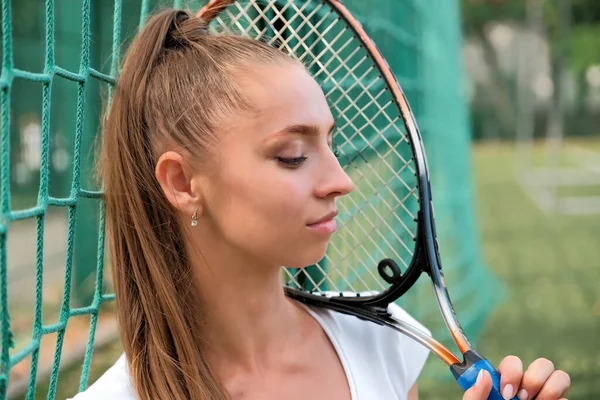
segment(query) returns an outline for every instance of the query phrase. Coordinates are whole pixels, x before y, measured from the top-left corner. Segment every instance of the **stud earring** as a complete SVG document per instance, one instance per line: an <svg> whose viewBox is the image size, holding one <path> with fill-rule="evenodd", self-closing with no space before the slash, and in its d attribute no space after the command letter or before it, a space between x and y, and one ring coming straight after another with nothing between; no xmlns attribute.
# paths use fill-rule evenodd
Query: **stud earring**
<svg viewBox="0 0 600 400"><path fill-rule="evenodd" d="M195 209L193 214L191 218L191 226L193 227L197 226L198 222L198 216L197 209Z"/></svg>

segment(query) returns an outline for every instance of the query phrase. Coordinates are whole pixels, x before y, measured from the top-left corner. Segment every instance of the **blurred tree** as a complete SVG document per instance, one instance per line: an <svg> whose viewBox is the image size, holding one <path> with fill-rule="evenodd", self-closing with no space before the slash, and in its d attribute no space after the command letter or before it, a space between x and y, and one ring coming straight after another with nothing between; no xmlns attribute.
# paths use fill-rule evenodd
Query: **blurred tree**
<svg viewBox="0 0 600 400"><path fill-rule="evenodd" d="M588 66L600 63L600 1L596 0L570 0L571 25L568 44L569 48L569 67L577 74L582 73ZM554 49L558 49L561 38L556 35L560 19L560 8L556 0L551 1L546 0L544 6L544 20Z"/></svg>
<svg viewBox="0 0 600 400"><path fill-rule="evenodd" d="M526 3L533 1L541 1L544 6L544 17L546 24L550 31L558 24L560 9L559 0L462 0L462 10L463 24L466 34L481 34L486 24L491 21L521 22L525 19L526 9ZM596 0L570 0L570 4L572 17L572 25L575 26L581 25L590 27L600 22L600 1Z"/></svg>
<svg viewBox="0 0 600 400"><path fill-rule="evenodd" d="M487 30L491 22L519 23L525 19L525 8L523 0L461 0L463 28L465 36L469 39L477 42L481 47L485 62L489 68L489 88L480 98L484 113L495 116L493 130L498 137L512 137L515 124L515 114L513 98L509 78L503 74L500 68L500 62L498 55L491 42ZM485 118L487 125L491 119ZM473 130L474 134L478 136L477 130ZM487 137L486 133L478 134Z"/></svg>
<svg viewBox="0 0 600 400"><path fill-rule="evenodd" d="M573 19L574 23L579 24L594 24L600 22L600 3L596 0L571 0L572 14Z"/></svg>
<svg viewBox="0 0 600 400"><path fill-rule="evenodd" d="M490 73L490 88L482 100L489 113L496 116L498 134L502 137L511 137L515 120L514 102L510 90L510 77L505 76L500 69L500 61L487 33L490 23L501 22L513 25L527 25L527 5L539 1L543 8L543 32L539 32L546 37L550 45L554 61L565 57L565 45L568 52L568 57L564 66L577 76L581 76L589 66L600 63L600 0L461 0L464 36L481 44L484 57ZM561 28L561 12L563 25L565 9L570 15L567 41L565 41L564 24Z"/></svg>
<svg viewBox="0 0 600 400"><path fill-rule="evenodd" d="M483 37L485 26L492 21L504 21L508 22L512 21L516 22L525 20L525 0L462 0L462 11L463 27L466 35L475 35Z"/></svg>

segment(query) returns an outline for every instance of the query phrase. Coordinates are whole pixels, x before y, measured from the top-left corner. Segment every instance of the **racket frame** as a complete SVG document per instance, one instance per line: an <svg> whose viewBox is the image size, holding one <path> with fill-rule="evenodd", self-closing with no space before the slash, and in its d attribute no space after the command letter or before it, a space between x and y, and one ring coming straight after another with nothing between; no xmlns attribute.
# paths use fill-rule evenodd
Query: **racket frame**
<svg viewBox="0 0 600 400"><path fill-rule="evenodd" d="M380 275L392 285L378 294L363 296L357 294L353 296L344 295L330 296L307 292L286 286L284 288L286 295L305 304L327 308L392 328L406 335L425 346L450 366L460 363L458 359L444 346L427 334L409 324L394 318L388 311L388 306L399 298L414 285L423 272L430 276L438 305L447 328L458 348L463 355L473 349L457 319L444 279L435 227L430 180L425 151L417 123L406 97L390 68L375 44L366 33L362 26L339 0L320 0L331 7L353 32L356 38L365 49L384 80L387 89L391 91L393 99L400 111L414 156L420 209L417 214L417 230L412 260L405 272L387 276L380 271ZM237 0L210 0L196 15L208 22Z"/></svg>

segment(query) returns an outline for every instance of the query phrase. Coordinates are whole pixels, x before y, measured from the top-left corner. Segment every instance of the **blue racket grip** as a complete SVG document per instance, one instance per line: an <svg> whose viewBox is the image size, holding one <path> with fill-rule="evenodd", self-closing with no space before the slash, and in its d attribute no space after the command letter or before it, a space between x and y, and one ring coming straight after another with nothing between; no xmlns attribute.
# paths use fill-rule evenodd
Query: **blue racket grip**
<svg viewBox="0 0 600 400"><path fill-rule="evenodd" d="M500 375L493 365L486 359L473 350L470 350L464 354L464 359L463 363L452 365L450 368L460 387L465 391L472 387L476 382L478 375L481 370L486 370L492 377L493 386L487 400L505 400L501 394L500 381ZM519 400L516 396L511 400Z"/></svg>

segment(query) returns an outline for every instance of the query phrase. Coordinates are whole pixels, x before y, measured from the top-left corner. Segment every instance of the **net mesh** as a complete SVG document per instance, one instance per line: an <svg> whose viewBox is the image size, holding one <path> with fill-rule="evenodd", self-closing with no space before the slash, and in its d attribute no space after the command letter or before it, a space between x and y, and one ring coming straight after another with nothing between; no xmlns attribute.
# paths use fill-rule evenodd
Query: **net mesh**
<svg viewBox="0 0 600 400"><path fill-rule="evenodd" d="M101 187L95 187L91 177L94 139L98 132L101 105L107 100L119 69L119 56L131 38L157 6L200 8L200 2L174 1L107 2L83 0L80 8L49 0L40 12L38 0L2 1L1 151L0 296L2 351L0 355L0 399L21 392L34 399L36 380L47 374L47 398L54 398L61 364L69 354L82 354L79 391L87 387L94 345L110 323L112 293L104 249L104 212ZM374 271L380 258L394 257L404 269L412 257L417 199L413 162L397 110L365 50L354 46L352 34L326 7L298 1L280 4L268 0L261 6L243 2L216 21L215 28L236 30L261 37L299 57L322 86L337 124L334 140L342 164L358 188L340 203L340 229L323 261L305 271L285 269L289 282L302 287L331 290L370 290L383 288ZM432 0L436 5L414 0L382 1L379 8L360 0L346 0L346 6L357 16L394 71L414 110L428 151L440 245L450 291L467 334L474 337L495 300L496 286L481 261L473 209L466 105L461 87L459 1ZM400 303L430 328L441 341L448 340L427 282L420 282ZM78 318L85 318L84 336L68 334ZM42 346L46 337L52 337L49 356Z"/></svg>

